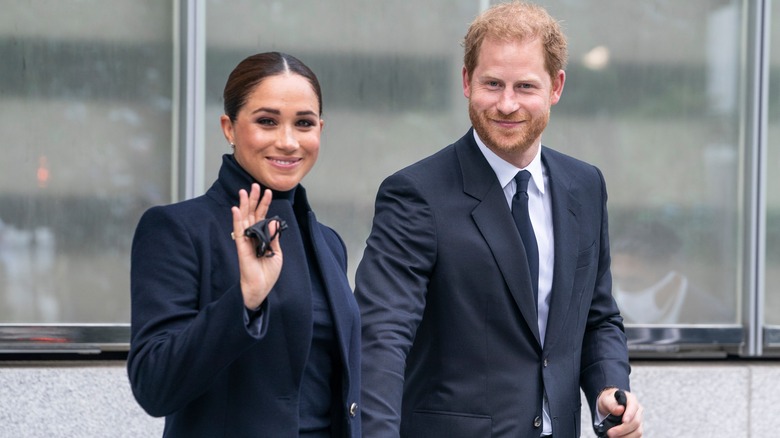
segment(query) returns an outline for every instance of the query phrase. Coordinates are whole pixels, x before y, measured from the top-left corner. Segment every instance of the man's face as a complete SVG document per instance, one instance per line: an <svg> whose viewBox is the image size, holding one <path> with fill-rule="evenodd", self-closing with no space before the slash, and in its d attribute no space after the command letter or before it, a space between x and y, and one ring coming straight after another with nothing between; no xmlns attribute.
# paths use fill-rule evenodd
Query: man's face
<svg viewBox="0 0 780 438"><path fill-rule="evenodd" d="M471 77L464 67L463 74L464 95L469 99L469 116L478 135L493 152L507 161L521 168L527 166L536 154L542 132L547 126L551 106L557 103L560 98L566 75L561 69L553 80L545 69L542 42L538 39L520 42L486 38L482 43L477 64Z"/></svg>

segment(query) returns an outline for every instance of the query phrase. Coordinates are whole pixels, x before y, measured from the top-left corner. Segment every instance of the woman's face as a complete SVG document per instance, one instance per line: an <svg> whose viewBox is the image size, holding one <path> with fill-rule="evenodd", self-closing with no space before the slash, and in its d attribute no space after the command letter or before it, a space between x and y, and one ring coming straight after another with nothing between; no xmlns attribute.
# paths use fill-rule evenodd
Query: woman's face
<svg viewBox="0 0 780 438"><path fill-rule="evenodd" d="M235 146L234 155L239 165L251 175L262 185L277 191L286 191L295 187L312 168L318 156L321 133L324 123L319 116L319 106L316 94L308 80L297 74L285 73L264 78L250 93L244 105L239 111L234 122L225 115L221 116L221 125L226 139Z"/></svg>

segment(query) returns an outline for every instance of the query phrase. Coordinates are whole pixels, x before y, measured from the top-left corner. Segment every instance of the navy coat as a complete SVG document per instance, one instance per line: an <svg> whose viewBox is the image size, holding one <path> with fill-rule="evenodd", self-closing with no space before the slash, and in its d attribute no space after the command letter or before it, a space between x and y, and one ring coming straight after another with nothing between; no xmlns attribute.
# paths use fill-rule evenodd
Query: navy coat
<svg viewBox="0 0 780 438"><path fill-rule="evenodd" d="M629 387L629 365L622 319L612 297L605 183L597 168L544 147L541 156L549 174L554 240L554 264L550 307L544 347L540 340L530 276L523 247L500 184L469 131L463 138L430 157L387 178L379 188L372 232L356 277L356 293L363 325L363 430L366 437L445 437L449 438L540 437L543 389L548 398L554 436L567 438L580 436L580 387L592 404L604 386Z"/></svg>
<svg viewBox="0 0 780 438"><path fill-rule="evenodd" d="M285 258L280 278L263 304L259 324L253 324L247 317L240 289L237 252L230 235L232 228L231 206L238 205L238 192L242 187L248 191L254 179L239 166L231 155L225 155L218 179L205 195L183 202L149 209L140 220L133 240L131 278L132 306L132 333L128 364L128 373L134 395L141 406L152 416L166 416L165 437L298 437L300 384L312 337L311 284L305 259L289 259L284 232L280 241ZM337 233L317 221L306 200L305 190L300 185L296 191L295 206L301 230L309 233L331 308L341 362L340 406L336 407L335 436L360 438L359 393L359 313L346 276L346 248ZM273 216L279 204L272 202L268 215Z"/></svg>

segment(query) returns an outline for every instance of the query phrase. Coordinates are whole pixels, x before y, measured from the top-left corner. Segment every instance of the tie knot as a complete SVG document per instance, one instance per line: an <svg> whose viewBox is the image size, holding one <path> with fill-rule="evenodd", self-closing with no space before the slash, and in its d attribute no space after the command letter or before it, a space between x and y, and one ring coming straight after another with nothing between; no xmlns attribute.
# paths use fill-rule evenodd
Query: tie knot
<svg viewBox="0 0 780 438"><path fill-rule="evenodd" d="M517 173L514 179L517 185L517 192L527 192L528 183L531 177L531 173L526 170L522 170Z"/></svg>

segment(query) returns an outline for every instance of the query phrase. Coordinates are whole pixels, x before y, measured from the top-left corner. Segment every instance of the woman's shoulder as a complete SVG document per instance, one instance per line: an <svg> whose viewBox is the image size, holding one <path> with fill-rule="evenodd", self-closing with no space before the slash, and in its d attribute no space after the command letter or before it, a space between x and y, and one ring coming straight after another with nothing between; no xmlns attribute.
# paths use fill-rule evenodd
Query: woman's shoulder
<svg viewBox="0 0 780 438"><path fill-rule="evenodd" d="M139 228L146 226L154 226L156 227L177 225L187 228L198 228L216 218L218 206L206 196L199 196L199 197L164 205L159 205L151 207L144 212L139 222Z"/></svg>

